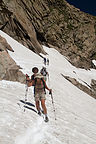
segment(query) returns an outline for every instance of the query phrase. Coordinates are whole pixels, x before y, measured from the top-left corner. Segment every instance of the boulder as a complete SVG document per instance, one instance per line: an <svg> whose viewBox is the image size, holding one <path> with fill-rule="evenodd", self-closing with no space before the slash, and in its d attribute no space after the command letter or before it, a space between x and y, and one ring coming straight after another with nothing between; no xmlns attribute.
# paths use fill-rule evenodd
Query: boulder
<svg viewBox="0 0 96 144"><path fill-rule="evenodd" d="M91 86L89 86L86 82L82 81L87 85L84 85L79 82L74 78L68 77L70 76L66 76L62 74L61 75L70 82L81 90L88 94L89 95L96 99L96 80L92 80L91 82Z"/></svg>
<svg viewBox="0 0 96 144"><path fill-rule="evenodd" d="M0 51L4 51L5 49L5 51L9 50L13 52L15 51L11 48L11 47L7 42L5 38L4 40L4 38L0 36Z"/></svg>
<svg viewBox="0 0 96 144"><path fill-rule="evenodd" d="M25 82L25 75L20 71L20 67L16 65L15 61L11 58L8 52L8 50L12 50L10 51L14 52L12 48L10 46L5 39L0 36L0 80L4 80L17 81L23 83Z"/></svg>

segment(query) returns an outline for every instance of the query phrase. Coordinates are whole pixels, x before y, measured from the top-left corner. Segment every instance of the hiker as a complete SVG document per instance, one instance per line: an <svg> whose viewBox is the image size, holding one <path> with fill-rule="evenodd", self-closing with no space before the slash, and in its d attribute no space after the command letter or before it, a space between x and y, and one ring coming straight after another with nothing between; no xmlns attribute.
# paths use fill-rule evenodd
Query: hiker
<svg viewBox="0 0 96 144"><path fill-rule="evenodd" d="M46 98L45 95L45 89L49 90L50 93L52 93L52 90L48 88L45 81L43 77L40 73L36 73L36 67L35 70L32 72L35 72L34 76L34 80L31 80L27 75L26 78L28 82L28 86L31 87L29 86L34 86L34 91L35 89L34 95L36 107L39 115L41 115L41 112L45 113L44 114L44 118L45 122L48 122L49 120L47 114L47 109L45 103ZM42 111L40 108L40 100L41 101Z"/></svg>
<svg viewBox="0 0 96 144"><path fill-rule="evenodd" d="M46 67L42 67L41 71L39 72L44 76L44 80L47 81L47 76L49 76L48 71L47 73Z"/></svg>
<svg viewBox="0 0 96 144"><path fill-rule="evenodd" d="M46 66L46 58L44 56L44 63Z"/></svg>
<svg viewBox="0 0 96 144"><path fill-rule="evenodd" d="M47 65L49 65L49 59L47 57Z"/></svg>

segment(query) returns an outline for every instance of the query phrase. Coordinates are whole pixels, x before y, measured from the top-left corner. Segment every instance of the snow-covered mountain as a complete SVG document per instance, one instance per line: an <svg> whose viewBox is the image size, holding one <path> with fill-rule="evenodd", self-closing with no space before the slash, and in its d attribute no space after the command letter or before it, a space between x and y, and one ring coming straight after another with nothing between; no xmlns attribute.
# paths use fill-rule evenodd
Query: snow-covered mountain
<svg viewBox="0 0 96 144"><path fill-rule="evenodd" d="M80 82L84 84L82 81L87 82L90 86L91 79L96 79L96 70L91 69L89 72L83 69L78 69L70 64L67 59L54 49L43 46L44 50L48 53L47 57L48 57L50 61L49 66L46 67L49 73L49 79L46 84L53 90L53 94L55 110L55 114L53 107L51 97L47 92L46 97L46 102L49 118L50 119L48 123L43 122L43 118L37 115L36 111L33 93L33 87L29 87L28 91L26 109L24 113L24 103L26 89L25 85L17 82L4 81L0 81L0 144L58 144L96 144L96 100L85 93L73 85L63 77L62 77L61 73L68 76L75 78ZM43 65L43 59L39 56L20 44L4 33L0 30L0 35L5 38L14 51L14 53L9 51L10 56L14 59L16 63L22 67L22 73L32 75L32 67L37 66L40 70ZM54 119L56 115L56 120Z"/></svg>

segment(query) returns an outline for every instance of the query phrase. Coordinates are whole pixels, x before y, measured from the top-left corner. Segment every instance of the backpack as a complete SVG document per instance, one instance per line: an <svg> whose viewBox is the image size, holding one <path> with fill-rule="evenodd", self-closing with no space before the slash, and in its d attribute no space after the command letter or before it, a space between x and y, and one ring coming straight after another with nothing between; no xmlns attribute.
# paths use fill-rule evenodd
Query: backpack
<svg viewBox="0 0 96 144"><path fill-rule="evenodd" d="M41 71L41 73L44 77L45 75L46 77L47 73L46 69L42 68Z"/></svg>
<svg viewBox="0 0 96 144"><path fill-rule="evenodd" d="M34 75L34 74L31 76L31 80L34 80L34 86L33 84L34 88L34 96L35 94L35 88L37 80ZM45 95L46 93L45 87L45 83L43 79L43 78L40 78L43 83L44 89Z"/></svg>
<svg viewBox="0 0 96 144"><path fill-rule="evenodd" d="M46 95L45 85L45 83L42 77L41 79L42 83L43 81L44 91ZM34 87L34 96L35 94L35 88L37 80L35 78Z"/></svg>

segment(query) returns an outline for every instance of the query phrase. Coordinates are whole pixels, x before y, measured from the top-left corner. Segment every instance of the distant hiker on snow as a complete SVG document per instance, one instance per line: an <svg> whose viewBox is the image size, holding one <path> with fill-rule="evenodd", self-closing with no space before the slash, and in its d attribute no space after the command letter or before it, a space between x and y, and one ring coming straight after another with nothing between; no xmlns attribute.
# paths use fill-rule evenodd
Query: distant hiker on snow
<svg viewBox="0 0 96 144"><path fill-rule="evenodd" d="M36 107L39 115L41 115L41 111L42 112L40 108L40 102L41 100L41 104L45 118L44 116L45 123L46 122L50 121L49 120L47 114L47 109L45 103L46 98L45 95L45 89L49 90L50 93L52 93L52 90L48 88L44 79L43 75L42 75L39 73L37 72L39 71L37 67L36 67L32 69L33 74L34 73L31 77L31 80L27 74L26 79L28 82L28 87L33 86L34 86L34 95Z"/></svg>
<svg viewBox="0 0 96 144"><path fill-rule="evenodd" d="M46 58L44 56L44 63L46 66Z"/></svg>
<svg viewBox="0 0 96 144"><path fill-rule="evenodd" d="M49 65L49 59L47 57L47 65Z"/></svg>
<svg viewBox="0 0 96 144"><path fill-rule="evenodd" d="M47 73L46 67L42 67L41 71L40 72L44 77L45 82L47 80L47 76L49 76L48 71Z"/></svg>

